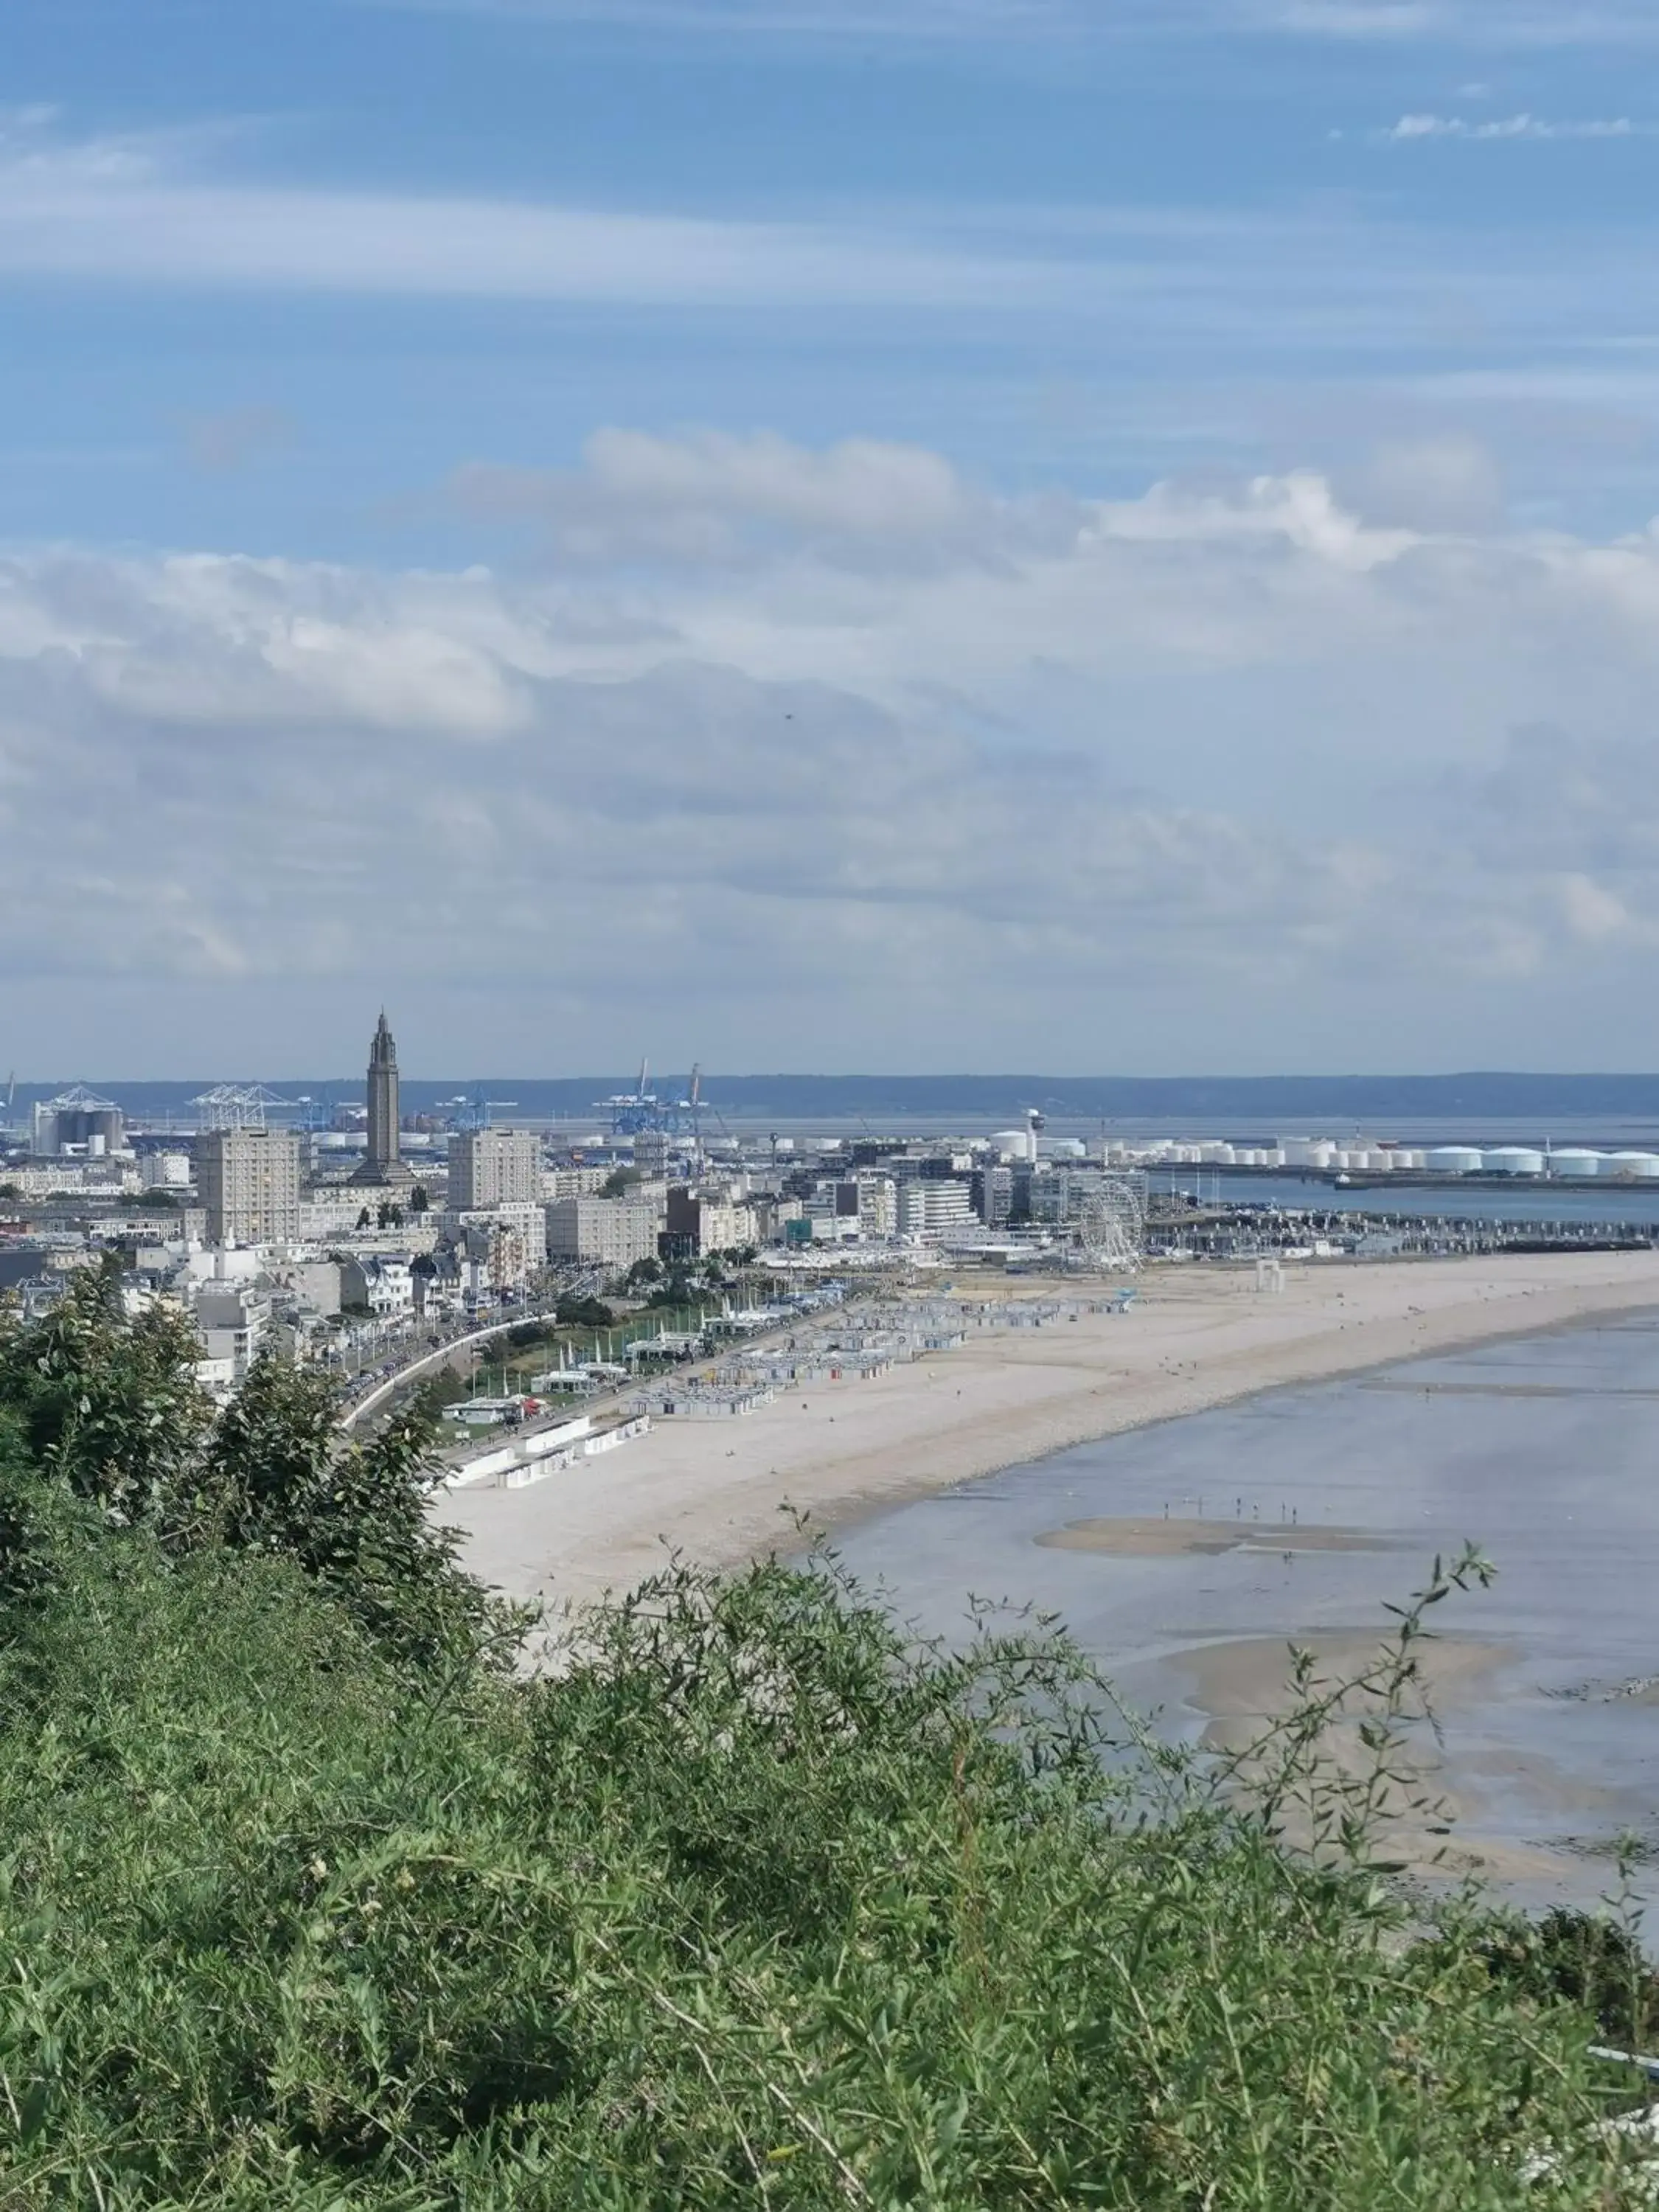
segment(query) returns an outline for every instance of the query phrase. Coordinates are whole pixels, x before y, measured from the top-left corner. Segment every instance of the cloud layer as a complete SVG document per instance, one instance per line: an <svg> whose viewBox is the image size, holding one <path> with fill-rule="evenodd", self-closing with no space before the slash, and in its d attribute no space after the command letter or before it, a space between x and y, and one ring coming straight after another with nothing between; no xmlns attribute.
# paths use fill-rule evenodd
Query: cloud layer
<svg viewBox="0 0 1659 2212"><path fill-rule="evenodd" d="M255 1011L298 982L325 1024L379 994L466 1009L453 1060L513 1059L507 1008L538 1009L566 1040L518 1064L596 1064L663 1030L727 1065L1158 1065L1201 1024L1186 1064L1249 1064L1251 1027L1274 1009L1265 1064L1319 1059L1315 1040L1388 1023L1371 1064L1431 1063L1441 1023L1468 1039L1513 989L1603 1008L1604 1060L1617 1060L1618 996L1659 944L1659 830L1650 701L1659 665L1659 544L1525 537L1492 522L1488 483L1467 528L1412 522L1412 501L1479 477L1469 454L1381 457L1375 515L1310 473L1149 492L1136 501L1000 498L928 452L859 441L815 452L773 438L611 431L571 473L471 472L457 495L520 533L511 573L386 574L279 561L22 550L0 566L0 1002L47 979L109 1030L126 993ZM267 1027L261 1066L315 1056Z"/></svg>

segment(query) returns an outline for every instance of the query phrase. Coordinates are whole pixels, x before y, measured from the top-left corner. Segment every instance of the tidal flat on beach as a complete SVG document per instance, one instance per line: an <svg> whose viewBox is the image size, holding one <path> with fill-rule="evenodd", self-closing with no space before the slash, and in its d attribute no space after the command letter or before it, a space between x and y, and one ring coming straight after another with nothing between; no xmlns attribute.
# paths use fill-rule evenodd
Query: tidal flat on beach
<svg viewBox="0 0 1659 2212"><path fill-rule="evenodd" d="M1431 1664L1445 1741L1430 1763L1455 1816L1447 1868L1489 1875L1530 1902L1593 1899L1614 1886L1613 1838L1628 1832L1650 1850L1659 1839L1659 1703L1648 1692L1659 1667L1659 1488L1652 1476L1659 1426L1659 1313L1642 1310L1312 1386L1287 1389L1087 1445L910 1505L847 1533L840 1546L852 1570L884 1583L898 1611L926 1634L960 1634L971 1596L1054 1611L1105 1666L1130 1704L1158 1711L1164 1731L1188 1741L1232 1746L1284 1705L1289 1641L1311 1647L1326 1669L1360 1662L1387 1631L1386 1606L1423 1581L1432 1557L1477 1541L1499 1569L1493 1589L1447 1606Z"/></svg>
<svg viewBox="0 0 1659 2212"><path fill-rule="evenodd" d="M1159 1517L1139 1516L1100 1517L1075 1522L1033 1539L1041 1547L1095 1553L1111 1557L1170 1557L1187 1553L1214 1556L1231 1552L1280 1553L1318 1551L1370 1551L1398 1548L1391 1540L1361 1530L1254 1519L1224 1522L1172 1518L1166 1513Z"/></svg>

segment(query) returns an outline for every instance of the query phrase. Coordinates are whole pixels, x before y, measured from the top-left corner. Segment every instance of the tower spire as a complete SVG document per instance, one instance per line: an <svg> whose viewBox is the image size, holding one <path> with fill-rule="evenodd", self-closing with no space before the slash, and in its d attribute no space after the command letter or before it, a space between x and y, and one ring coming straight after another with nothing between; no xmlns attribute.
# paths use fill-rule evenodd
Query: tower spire
<svg viewBox="0 0 1659 2212"><path fill-rule="evenodd" d="M367 1077L368 1142L366 1158L353 1181L373 1186L401 1186L411 1181L410 1172L401 1161L399 1135L399 1082L395 1042L383 1006L370 1047Z"/></svg>

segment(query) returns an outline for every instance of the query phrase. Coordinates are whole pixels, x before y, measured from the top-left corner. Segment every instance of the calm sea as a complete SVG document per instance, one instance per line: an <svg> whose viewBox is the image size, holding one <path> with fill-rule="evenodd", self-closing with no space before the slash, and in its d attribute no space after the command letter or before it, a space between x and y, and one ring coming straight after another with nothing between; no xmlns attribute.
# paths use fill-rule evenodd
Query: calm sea
<svg viewBox="0 0 1659 2212"><path fill-rule="evenodd" d="M1432 1555L1476 1540L1499 1566L1494 1588L1442 1607L1439 1626L1514 1652L1449 1719L1451 1777L1479 1775L1481 1832L1530 1844L1634 1832L1659 1844L1659 1697L1619 1694L1626 1684L1659 1673L1659 1313L1645 1313L1396 1367L1332 1384L1273 1390L1236 1406L1086 1445L917 1503L851 1531L840 1547L857 1573L885 1584L899 1613L928 1635L961 1632L970 1595L1054 1609L1142 1709L1161 1708L1163 1728L1188 1740L1202 1730L1171 1656L1202 1642L1368 1628L1420 1581ZM1353 1526L1395 1540L1387 1551L1131 1559L1039 1547L1033 1539L1085 1517L1161 1515ZM1591 1899L1610 1885L1609 1865L1589 1858L1557 1893Z"/></svg>

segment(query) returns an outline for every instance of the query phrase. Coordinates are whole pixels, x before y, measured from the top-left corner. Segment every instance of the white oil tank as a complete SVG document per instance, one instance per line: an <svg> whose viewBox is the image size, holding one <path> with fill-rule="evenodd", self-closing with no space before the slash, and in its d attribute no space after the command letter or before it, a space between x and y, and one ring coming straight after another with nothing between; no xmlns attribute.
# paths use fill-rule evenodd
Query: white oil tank
<svg viewBox="0 0 1659 2212"><path fill-rule="evenodd" d="M1452 1145L1430 1148L1425 1154L1425 1165L1428 1170L1437 1174L1465 1175L1480 1172L1484 1163L1483 1153L1475 1147Z"/></svg>
<svg viewBox="0 0 1659 2212"><path fill-rule="evenodd" d="M1519 1146L1504 1146L1486 1150L1483 1154L1483 1166L1486 1172L1516 1176L1540 1176L1544 1173L1545 1156L1540 1150Z"/></svg>
<svg viewBox="0 0 1659 2212"><path fill-rule="evenodd" d="M1659 1154L1632 1151L1625 1151L1613 1154L1606 1159L1601 1172L1621 1179L1638 1180L1659 1179Z"/></svg>
<svg viewBox="0 0 1659 2212"><path fill-rule="evenodd" d="M991 1146L1001 1158L1021 1161L1033 1161L1036 1158L1036 1139L1034 1133L1023 1128L1015 1130L1004 1130L994 1133L988 1141Z"/></svg>
<svg viewBox="0 0 1659 2212"><path fill-rule="evenodd" d="M1551 1170L1559 1178L1577 1180L1593 1179L1602 1170L1602 1156L1595 1152L1577 1148L1562 1148L1553 1152L1550 1161Z"/></svg>

